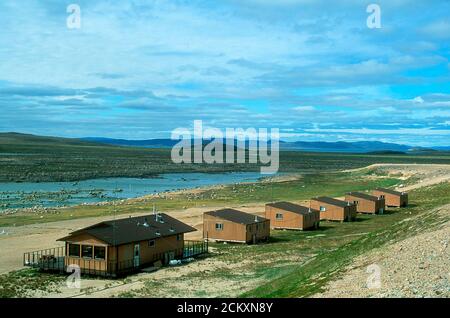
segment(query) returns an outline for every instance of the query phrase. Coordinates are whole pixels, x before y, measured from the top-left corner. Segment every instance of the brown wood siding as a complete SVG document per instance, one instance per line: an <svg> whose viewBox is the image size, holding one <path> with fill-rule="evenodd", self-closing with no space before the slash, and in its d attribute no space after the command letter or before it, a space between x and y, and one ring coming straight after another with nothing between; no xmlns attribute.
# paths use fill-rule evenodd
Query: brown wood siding
<svg viewBox="0 0 450 318"><path fill-rule="evenodd" d="M114 270L114 268L108 268L108 266L115 266L117 264L119 269L133 266L134 258L134 248L135 244L139 244L140 248L140 254L139 265L150 264L158 260L164 261L164 253L173 252L174 258L179 258L183 256L184 240L184 234L180 234L179 241L176 235L154 239L155 243L153 247L149 246L149 240L125 244L118 246L109 246L96 239L88 235L84 234L76 237L72 238L70 242L66 242L66 250L65 265L78 265L82 269L94 271L94 270L101 271ZM68 243L83 245L100 246L106 247L106 251L105 260L96 260L91 258L71 257L68 254Z"/></svg>
<svg viewBox="0 0 450 318"><path fill-rule="evenodd" d="M310 200L310 207L313 209L319 210L320 212L320 220L344 221L348 221L352 220L356 217L357 211L355 205L345 206L346 207L341 207L326 203L315 200ZM326 211L320 211L320 208L321 206L326 208Z"/></svg>
<svg viewBox="0 0 450 318"><path fill-rule="evenodd" d="M96 271L106 271L108 268L108 245L101 241L89 235L85 234L81 234L64 243L66 244L66 256L64 260L65 266L76 265L85 270ZM101 246L106 248L105 256L105 260L100 260L92 258L85 258L81 257L81 245L97 246ZM69 248L69 244L76 244L80 245L80 257L73 257L68 255Z"/></svg>
<svg viewBox="0 0 450 318"><path fill-rule="evenodd" d="M265 211L265 217L270 220L270 224L272 229L293 229L302 230L312 228L314 228L320 220L320 216L319 212L315 211L307 215L303 215L271 206L266 204ZM278 214L283 214L283 219L281 220L277 219L276 216Z"/></svg>
<svg viewBox="0 0 450 318"><path fill-rule="evenodd" d="M173 257L177 259L183 256L184 239L184 235L180 233L180 240L177 240L177 235L155 239L155 245L152 247L149 246L149 241L144 241L140 242L140 247L141 263L146 263L153 262L156 260L164 261L164 253L174 252ZM134 250L134 244L132 244L133 248Z"/></svg>
<svg viewBox="0 0 450 318"><path fill-rule="evenodd" d="M256 243L260 241L263 241L268 239L270 235L270 220L267 220L253 224L247 225L246 228L246 242L249 243Z"/></svg>
<svg viewBox="0 0 450 318"><path fill-rule="evenodd" d="M386 200L382 199L375 201L369 200L351 195L347 194L345 198L346 201L355 202L357 202L357 213L361 213L375 214L380 213L381 208L384 212L385 208L385 201Z"/></svg>
<svg viewBox="0 0 450 318"><path fill-rule="evenodd" d="M372 193L375 196L379 197L384 196L385 200L385 204L386 206L395 207L406 207L408 204L408 194L406 193L400 194L402 195L397 195L378 190L373 190Z"/></svg>
<svg viewBox="0 0 450 318"><path fill-rule="evenodd" d="M270 221L268 220L259 222L254 225L249 226L222 219L208 214L203 214L203 237L213 240L234 242L249 243L253 242L253 235L256 234L256 239L260 240L268 238L270 234ZM216 223L223 224L223 230L217 230L216 228ZM258 230L256 230L256 224L258 224Z"/></svg>

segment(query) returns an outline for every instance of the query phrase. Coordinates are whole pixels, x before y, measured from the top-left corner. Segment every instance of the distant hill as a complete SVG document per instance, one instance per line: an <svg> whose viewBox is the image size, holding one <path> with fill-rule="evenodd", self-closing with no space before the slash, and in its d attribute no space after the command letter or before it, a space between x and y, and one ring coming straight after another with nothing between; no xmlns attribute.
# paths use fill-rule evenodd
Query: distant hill
<svg viewBox="0 0 450 318"><path fill-rule="evenodd" d="M400 144L379 142L380 141L369 141L347 142L343 141L335 142L320 142L298 141L292 142L280 141L280 150L312 152L329 152L352 153L391 154L399 154L403 153L418 154L432 153L438 151L449 151L450 147L440 147L426 148ZM0 133L0 143L6 144L8 143L25 144L29 143L36 144L58 144L82 146L91 146L100 144L107 145L127 147L152 148L172 148L179 140L163 139L132 140L97 137L78 138L66 138L43 136L38 136L29 134L25 134L10 132L12 133ZM204 140L203 143L208 144L209 140ZM248 147L248 140L245 145Z"/></svg>
<svg viewBox="0 0 450 318"><path fill-rule="evenodd" d="M405 152L409 151L413 147L406 145L397 144L393 143L387 143L375 141L343 142L345 141L333 142L312 142L299 141L295 142L287 142L282 145L281 149L287 149L307 151L328 152L350 152L359 153L386 151Z"/></svg>
<svg viewBox="0 0 450 318"><path fill-rule="evenodd" d="M46 145L75 146L98 146L98 142L90 142L86 140L79 139L73 138L53 137L49 136L39 136L30 134L26 134L11 132L5 133L0 133L0 144L7 145L7 144L24 145Z"/></svg>
<svg viewBox="0 0 450 318"><path fill-rule="evenodd" d="M422 148L392 143L387 143L375 141L345 142L312 142L300 141L292 142L280 141L280 149L283 150L304 151L311 152L339 152L356 153L379 152L387 151L388 152L396 152L403 153L411 151L412 149L417 150ZM83 140L94 142L98 142L113 145L140 147L155 148L171 148L179 141L168 139L159 139L137 140L116 139L92 137L87 138L83 138Z"/></svg>
<svg viewBox="0 0 450 318"><path fill-rule="evenodd" d="M137 140L115 139L110 138L94 137L88 137L86 138L82 138L82 140L106 144L124 146L142 147L151 148L170 148L174 146L179 141L168 139L159 139Z"/></svg>

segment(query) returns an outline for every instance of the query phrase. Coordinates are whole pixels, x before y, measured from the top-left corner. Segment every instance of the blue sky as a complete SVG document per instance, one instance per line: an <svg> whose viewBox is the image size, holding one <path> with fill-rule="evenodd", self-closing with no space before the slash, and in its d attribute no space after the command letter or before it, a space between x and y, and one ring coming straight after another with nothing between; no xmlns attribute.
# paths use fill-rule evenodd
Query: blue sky
<svg viewBox="0 0 450 318"><path fill-rule="evenodd" d="M159 1L122 1L2 0L0 7L0 131L13 131L43 135L74 137L97 136L134 139L169 138L172 130L178 127L191 127L194 120L203 120L205 126L223 128L279 128L283 140L334 141L376 140L426 146L450 144L450 1L410 0L373 1L381 6L382 29L369 29L366 24L368 1L283 0ZM73 2L81 7L81 29L68 29L66 7Z"/></svg>

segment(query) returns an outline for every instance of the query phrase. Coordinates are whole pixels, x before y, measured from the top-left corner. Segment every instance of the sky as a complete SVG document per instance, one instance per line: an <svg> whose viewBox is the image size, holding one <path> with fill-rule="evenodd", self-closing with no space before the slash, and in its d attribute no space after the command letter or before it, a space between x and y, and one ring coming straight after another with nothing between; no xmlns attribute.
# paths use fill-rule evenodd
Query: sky
<svg viewBox="0 0 450 318"><path fill-rule="evenodd" d="M102 137L136 139L169 138L173 130L180 127L192 128L194 120L202 120L205 127L228 128L279 128L282 140L327 141L350 141L373 140L420 146L450 146L450 0L333 1L319 0L176 0L172 1L152 0L121 1L85 0L1 0L0 5L0 132L16 132L67 137ZM381 10L381 28L368 28L366 7L372 3L378 4ZM80 28L69 28L67 7L76 3L80 9Z"/></svg>

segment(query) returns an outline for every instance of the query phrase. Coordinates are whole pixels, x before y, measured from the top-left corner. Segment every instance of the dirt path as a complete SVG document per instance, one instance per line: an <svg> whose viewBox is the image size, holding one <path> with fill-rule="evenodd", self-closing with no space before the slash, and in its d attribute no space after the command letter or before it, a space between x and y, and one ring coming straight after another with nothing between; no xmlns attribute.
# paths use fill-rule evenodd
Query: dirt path
<svg viewBox="0 0 450 318"><path fill-rule="evenodd" d="M450 297L450 220L438 228L385 247L367 253L355 259L353 263L341 278L328 284L325 292L314 296L318 298L327 297L395 297ZM450 204L435 210L436 214L440 214L450 218ZM374 270L379 270L380 286L375 283L376 276Z"/></svg>

